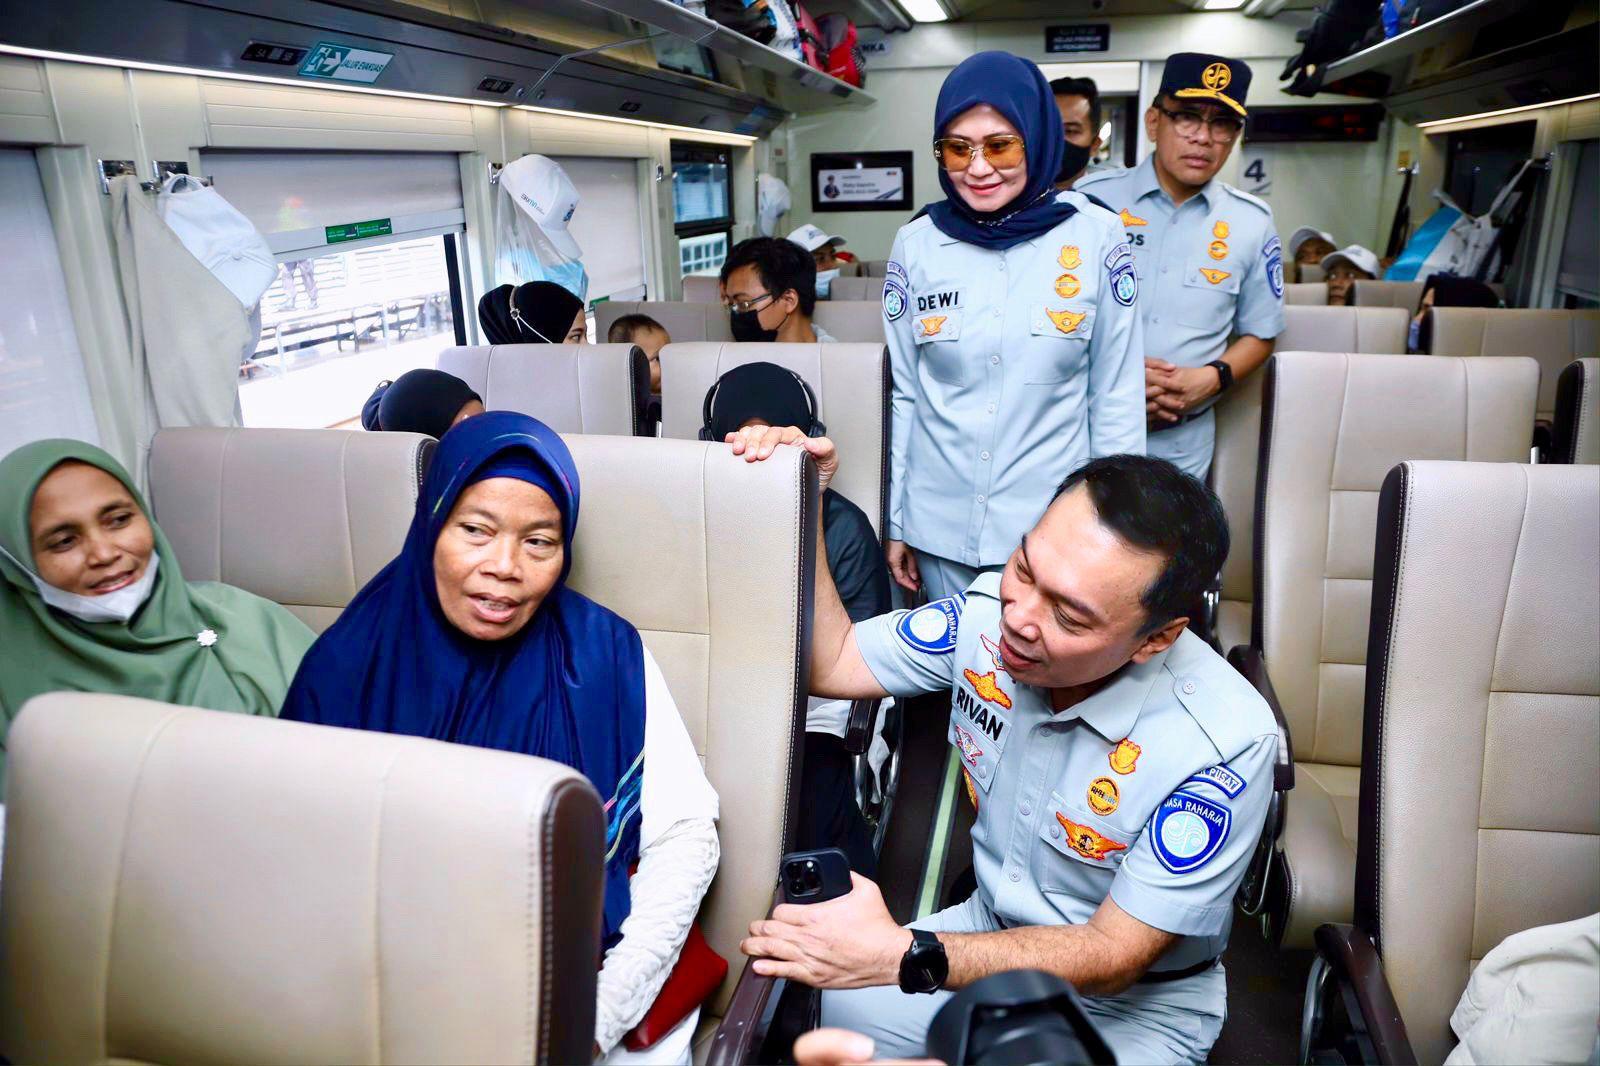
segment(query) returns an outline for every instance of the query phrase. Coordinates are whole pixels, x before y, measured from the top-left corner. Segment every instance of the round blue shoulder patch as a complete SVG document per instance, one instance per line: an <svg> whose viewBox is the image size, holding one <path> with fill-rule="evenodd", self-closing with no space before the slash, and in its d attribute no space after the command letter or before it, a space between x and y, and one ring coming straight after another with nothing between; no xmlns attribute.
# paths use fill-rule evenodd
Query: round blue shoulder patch
<svg viewBox="0 0 1600 1066"><path fill-rule="evenodd" d="M1167 798L1157 810L1151 825L1153 850L1161 864L1173 874L1185 874L1203 866L1218 853L1227 839L1231 826L1231 810L1226 806L1180 789Z"/></svg>
<svg viewBox="0 0 1600 1066"><path fill-rule="evenodd" d="M891 281L885 284L883 292L883 306L885 317L890 321L896 321L902 317L907 307L907 296L905 291L897 282Z"/></svg>
<svg viewBox="0 0 1600 1066"><path fill-rule="evenodd" d="M928 654L943 655L952 653L956 646L962 603L956 596L931 602L902 616L896 626L896 631L901 641L915 650Z"/></svg>
<svg viewBox="0 0 1600 1066"><path fill-rule="evenodd" d="M1133 306L1137 296L1137 279L1134 263L1130 260L1124 262L1112 271L1110 280L1113 295L1117 302L1123 306Z"/></svg>

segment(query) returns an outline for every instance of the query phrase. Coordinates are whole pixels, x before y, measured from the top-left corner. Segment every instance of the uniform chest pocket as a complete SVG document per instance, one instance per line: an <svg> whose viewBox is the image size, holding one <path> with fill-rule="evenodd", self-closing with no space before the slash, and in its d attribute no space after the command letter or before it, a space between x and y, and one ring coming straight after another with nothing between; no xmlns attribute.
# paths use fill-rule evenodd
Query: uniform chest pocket
<svg viewBox="0 0 1600 1066"><path fill-rule="evenodd" d="M1177 319L1182 324L1214 333L1226 332L1232 322L1242 279L1242 269L1239 263L1229 260L1215 261L1206 256L1188 261Z"/></svg>
<svg viewBox="0 0 1600 1066"><path fill-rule="evenodd" d="M1038 835L1047 848L1036 848L1035 872L1042 891L1070 891L1082 876L1080 864L1113 873L1119 868L1133 842L1131 838L1077 805L1065 802L1059 792L1052 791L1050 808L1039 822Z"/></svg>
<svg viewBox="0 0 1600 1066"><path fill-rule="evenodd" d="M1079 372L1086 362L1089 343L1094 333L1096 312L1094 306L1058 307L1047 301L1033 307L1030 323L1030 333L1034 339L1018 356L1023 360L1024 382L1032 384L1048 384L1067 380Z"/></svg>
<svg viewBox="0 0 1600 1066"><path fill-rule="evenodd" d="M963 360L961 340L964 314L960 308L941 308L936 310L913 313L910 318L912 340L916 344L919 361L933 379L952 385L964 385L966 376Z"/></svg>

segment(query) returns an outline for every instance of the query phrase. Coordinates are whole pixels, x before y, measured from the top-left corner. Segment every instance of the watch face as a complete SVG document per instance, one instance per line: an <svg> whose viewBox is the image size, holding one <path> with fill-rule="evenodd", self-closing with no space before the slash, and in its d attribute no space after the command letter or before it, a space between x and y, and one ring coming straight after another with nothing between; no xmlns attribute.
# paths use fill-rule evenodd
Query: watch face
<svg viewBox="0 0 1600 1066"><path fill-rule="evenodd" d="M902 960L900 982L903 992L930 993L940 989L948 975L948 961L942 945L930 934L918 936L914 930L916 938Z"/></svg>

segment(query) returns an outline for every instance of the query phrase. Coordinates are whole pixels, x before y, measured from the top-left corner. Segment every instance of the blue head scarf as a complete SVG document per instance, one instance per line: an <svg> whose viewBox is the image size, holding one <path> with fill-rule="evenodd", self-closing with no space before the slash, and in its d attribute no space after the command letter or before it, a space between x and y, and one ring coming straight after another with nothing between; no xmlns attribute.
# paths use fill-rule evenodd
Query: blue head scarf
<svg viewBox="0 0 1600 1066"><path fill-rule="evenodd" d="M642 642L634 626L566 586L579 510L580 484L570 453L556 433L529 416L499 410L465 420L444 434L424 485L402 552L367 584L306 655L280 713L286 719L412 735L533 755L561 762L582 772L607 802L607 856L603 930L607 947L614 943L630 908L628 875L638 857L645 704ZM546 491L562 517L564 556L560 577L523 630L502 641L481 641L463 634L447 620L438 602L433 563L435 544L463 490L488 477L518 478Z"/></svg>
<svg viewBox="0 0 1600 1066"><path fill-rule="evenodd" d="M970 56L947 75L936 101L935 138L944 136L948 126L964 112L983 103L992 106L1018 130L1025 142L1027 178L1023 191L1013 200L995 212L976 212L960 196L947 173L941 168L939 180L947 199L924 208L940 231L963 242L1001 251L1051 230L1077 212L1072 204L1058 201L1054 183L1061 168L1065 145L1059 112L1045 76L1033 62L1005 52L987 51Z"/></svg>

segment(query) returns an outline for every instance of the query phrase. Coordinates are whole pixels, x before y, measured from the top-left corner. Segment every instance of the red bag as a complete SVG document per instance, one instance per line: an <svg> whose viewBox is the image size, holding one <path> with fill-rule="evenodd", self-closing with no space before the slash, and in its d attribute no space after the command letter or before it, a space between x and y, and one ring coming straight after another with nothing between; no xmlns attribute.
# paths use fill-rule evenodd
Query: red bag
<svg viewBox="0 0 1600 1066"><path fill-rule="evenodd" d="M817 21L813 18L803 5L797 2L793 5L805 62L816 70L827 72L827 66L824 60L824 49Z"/></svg>
<svg viewBox="0 0 1600 1066"><path fill-rule="evenodd" d="M695 922L691 926L679 958L652 1006L639 1024L624 1037L623 1043L627 1050L637 1052L651 1047L709 998L725 979L729 969L727 961L711 948L701 932L699 923Z"/></svg>
<svg viewBox="0 0 1600 1066"><path fill-rule="evenodd" d="M818 21L825 61L825 72L855 87L862 87L864 79L865 57L860 48L856 25L845 16L840 14L823 15Z"/></svg>

